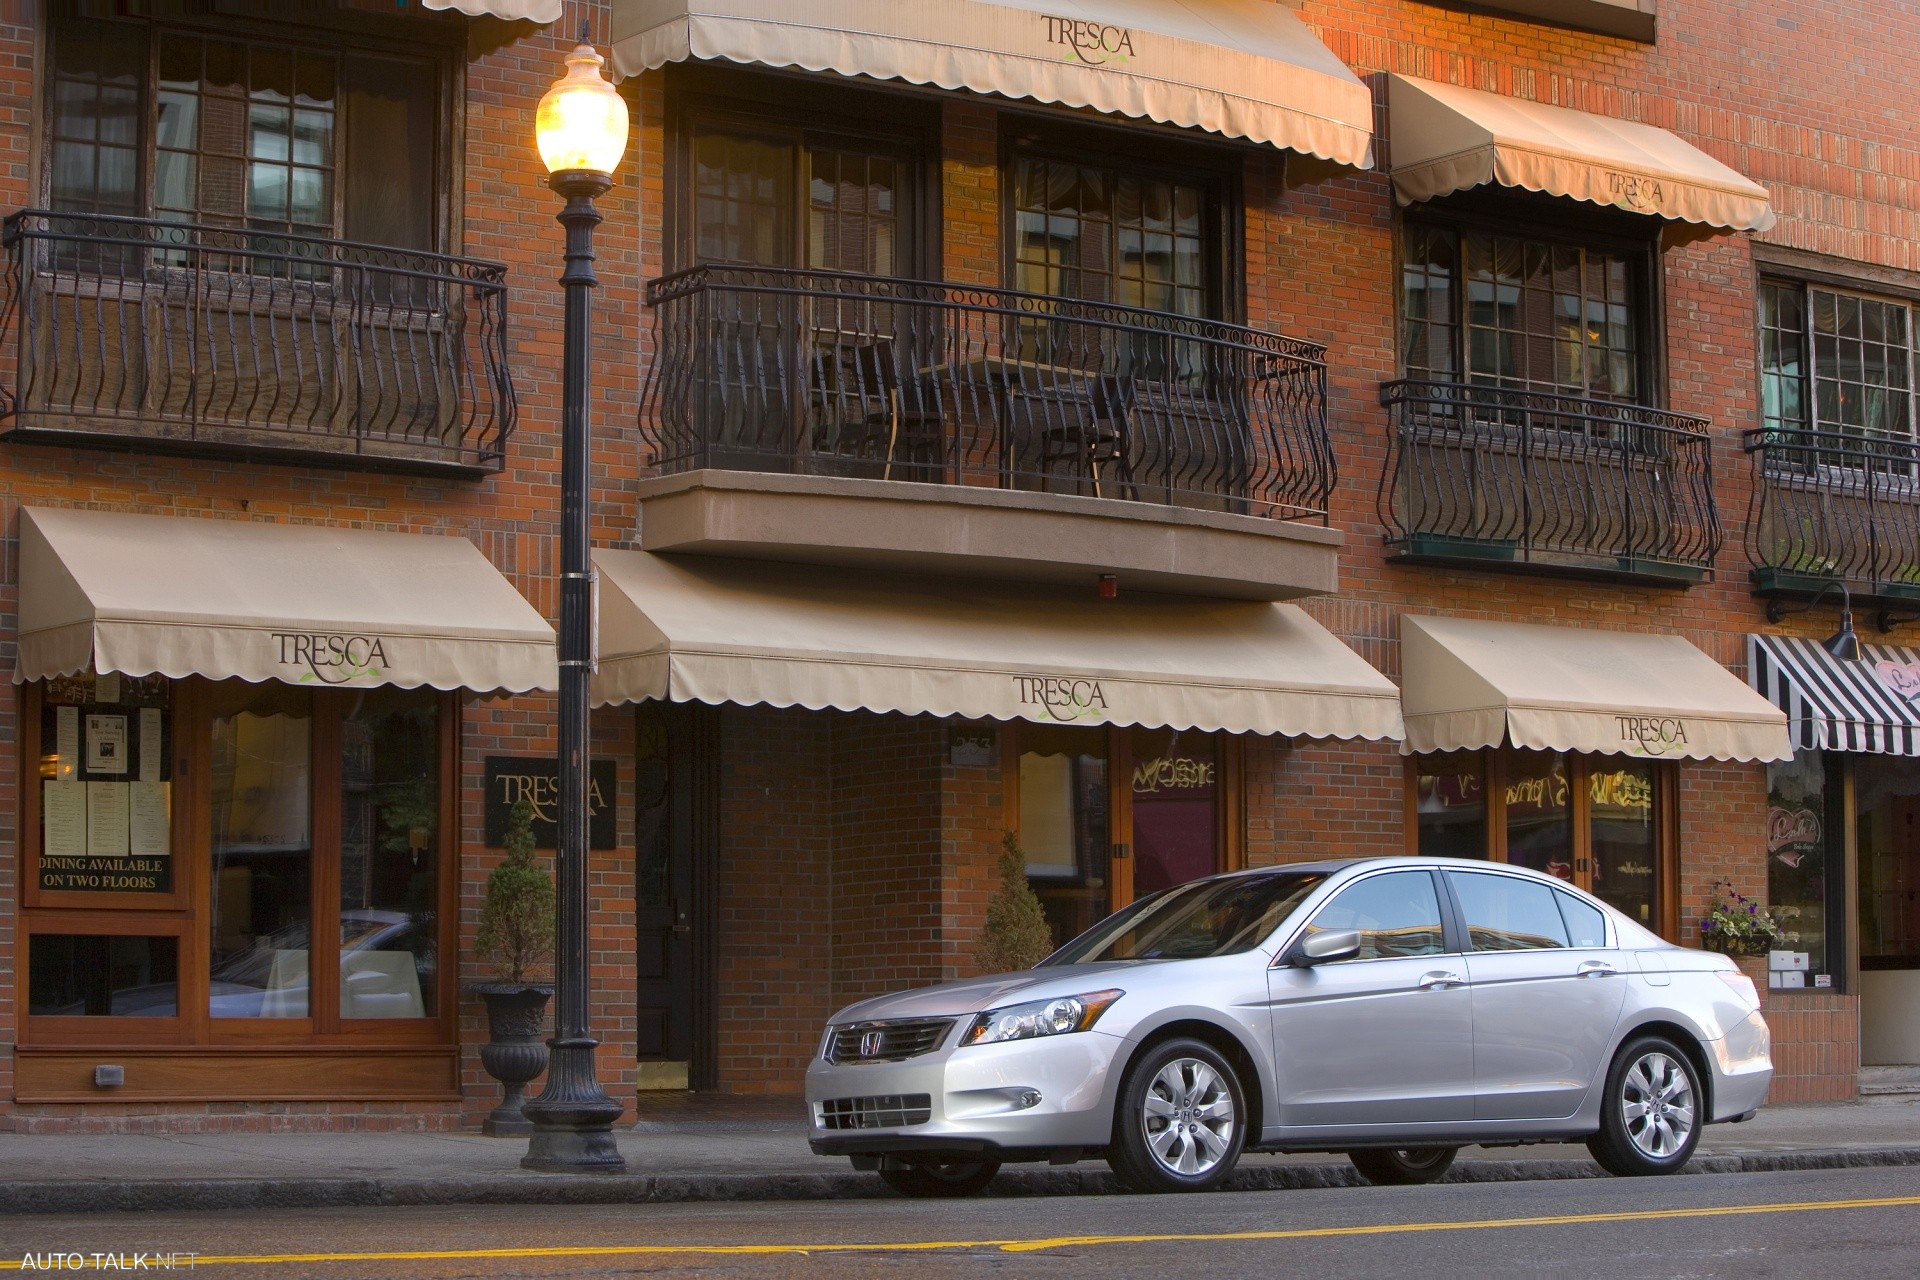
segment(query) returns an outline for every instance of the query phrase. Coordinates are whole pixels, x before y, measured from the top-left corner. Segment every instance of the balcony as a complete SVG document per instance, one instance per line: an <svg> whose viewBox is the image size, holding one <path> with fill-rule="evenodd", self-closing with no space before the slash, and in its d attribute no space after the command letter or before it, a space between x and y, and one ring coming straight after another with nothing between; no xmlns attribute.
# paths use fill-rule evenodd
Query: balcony
<svg viewBox="0 0 1920 1280"><path fill-rule="evenodd" d="M16 441L295 459L342 465L476 475L500 469L516 410L507 364L505 267L440 255L283 234L132 218L29 210L7 217L0 240L9 256L4 301L0 306L0 352L11 357L11 378L0 375L0 437Z"/></svg>
<svg viewBox="0 0 1920 1280"><path fill-rule="evenodd" d="M1875 439L1856 434L1761 429L1745 432L1742 445L1755 466L1745 537L1756 593L1769 596L1804 597L1837 580L1846 583L1854 597L1889 608L1920 608L1920 445L1909 439Z"/></svg>
<svg viewBox="0 0 1920 1280"><path fill-rule="evenodd" d="M1185 316L992 289L846 274L707 266L654 281L648 289L655 345L640 421L658 476L641 484L640 543L648 549L1061 581L1112 572L1139 589L1277 599L1333 589L1340 536L1324 526L1335 469L1327 428L1323 348L1271 333Z"/></svg>
<svg viewBox="0 0 1920 1280"><path fill-rule="evenodd" d="M1713 491L1708 423L1703 419L1611 401L1449 382L1408 380L1382 384L1381 400L1391 411L1390 455L1379 492L1379 512L1398 560L1551 573L1682 587L1709 577L1723 535Z"/></svg>

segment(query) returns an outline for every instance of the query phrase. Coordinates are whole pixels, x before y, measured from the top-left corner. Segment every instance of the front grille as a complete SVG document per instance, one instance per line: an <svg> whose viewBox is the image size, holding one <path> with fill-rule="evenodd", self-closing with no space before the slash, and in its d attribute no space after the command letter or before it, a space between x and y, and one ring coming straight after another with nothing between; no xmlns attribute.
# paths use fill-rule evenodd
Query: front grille
<svg viewBox="0 0 1920 1280"><path fill-rule="evenodd" d="M903 1127L928 1123L931 1117L931 1098L927 1093L905 1095L886 1095L825 1100L820 1106L820 1127L827 1130L859 1130Z"/></svg>
<svg viewBox="0 0 1920 1280"><path fill-rule="evenodd" d="M845 1063L896 1061L921 1055L938 1048L953 1025L953 1019L923 1019L858 1023L835 1027L826 1054L828 1061L838 1064Z"/></svg>

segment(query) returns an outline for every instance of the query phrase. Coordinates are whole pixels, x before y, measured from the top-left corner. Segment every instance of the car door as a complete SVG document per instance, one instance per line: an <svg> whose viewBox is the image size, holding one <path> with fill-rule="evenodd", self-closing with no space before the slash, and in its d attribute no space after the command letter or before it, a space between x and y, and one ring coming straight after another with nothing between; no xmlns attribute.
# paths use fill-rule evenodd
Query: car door
<svg viewBox="0 0 1920 1280"><path fill-rule="evenodd" d="M1475 1116L1477 1120L1556 1119L1573 1115L1596 1078L1624 1002L1629 961L1609 944L1604 916L1589 903L1534 879L1496 872L1451 870L1444 872L1466 926L1474 1044Z"/></svg>
<svg viewBox="0 0 1920 1280"><path fill-rule="evenodd" d="M1359 957L1301 968L1288 965L1285 951L1268 972L1272 1006L1277 1108L1271 1123L1287 1128L1466 1121L1472 1118L1471 1006L1461 955L1449 953L1437 883L1428 870L1396 870L1370 875L1347 885L1317 910L1300 938L1320 932L1354 930L1362 935Z"/></svg>

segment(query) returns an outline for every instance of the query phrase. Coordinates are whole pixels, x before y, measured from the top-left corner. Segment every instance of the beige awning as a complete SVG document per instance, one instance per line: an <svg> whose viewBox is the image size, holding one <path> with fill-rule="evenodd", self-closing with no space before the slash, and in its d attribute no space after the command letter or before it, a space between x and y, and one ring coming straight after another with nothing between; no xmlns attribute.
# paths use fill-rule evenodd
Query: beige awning
<svg viewBox="0 0 1920 1280"><path fill-rule="evenodd" d="M1491 182L1688 222L1735 230L1766 230L1774 224L1768 191L1665 129L1580 111L1391 74L1388 92L1392 178L1399 203L1413 203Z"/></svg>
<svg viewBox="0 0 1920 1280"><path fill-rule="evenodd" d="M562 0L421 0L426 8L444 10L453 9L470 16L491 16L506 20L526 20L544 24L553 23L561 17Z"/></svg>
<svg viewBox="0 0 1920 1280"><path fill-rule="evenodd" d="M469 540L456 537L74 510L22 508L20 515L20 574L17 682L93 670L359 687L386 685L515 692L558 687L553 630Z"/></svg>
<svg viewBox="0 0 1920 1280"><path fill-rule="evenodd" d="M1142 725L1296 736L1398 740L1401 735L1399 703L1392 683L1294 605L1142 596L1100 601L1092 585L1070 589L950 581L934 588L923 580L701 557L668 558L634 550L600 550L600 662L593 695L600 704L653 699L912 713L1086 724Z"/></svg>
<svg viewBox="0 0 1920 1280"><path fill-rule="evenodd" d="M1402 698L1409 752L1477 749L1509 741L1516 747L1629 755L1660 759L1786 760L1792 755L1785 714L1682 636L1442 617L1401 616Z"/></svg>
<svg viewBox="0 0 1920 1280"><path fill-rule="evenodd" d="M612 64L622 77L686 59L720 60L888 79L1098 110L1206 130L1364 168L1370 163L1372 104L1369 89L1286 8L1266 0L806 0L614 0Z"/></svg>

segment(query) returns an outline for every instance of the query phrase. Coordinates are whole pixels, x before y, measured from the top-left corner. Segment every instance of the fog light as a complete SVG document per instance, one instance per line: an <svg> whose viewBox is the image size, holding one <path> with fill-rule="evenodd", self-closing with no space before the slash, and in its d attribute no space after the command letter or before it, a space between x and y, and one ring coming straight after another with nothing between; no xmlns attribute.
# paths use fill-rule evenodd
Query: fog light
<svg viewBox="0 0 1920 1280"><path fill-rule="evenodd" d="M1029 1109L1039 1105L1043 1098L1039 1091L1031 1089L1023 1090L1017 1097L1015 1103L1017 1109Z"/></svg>

